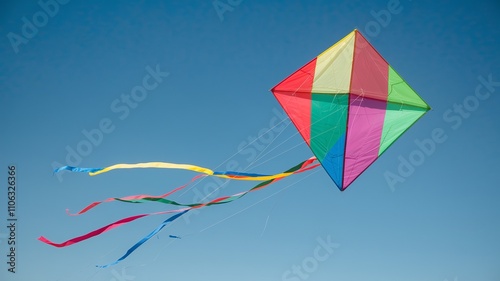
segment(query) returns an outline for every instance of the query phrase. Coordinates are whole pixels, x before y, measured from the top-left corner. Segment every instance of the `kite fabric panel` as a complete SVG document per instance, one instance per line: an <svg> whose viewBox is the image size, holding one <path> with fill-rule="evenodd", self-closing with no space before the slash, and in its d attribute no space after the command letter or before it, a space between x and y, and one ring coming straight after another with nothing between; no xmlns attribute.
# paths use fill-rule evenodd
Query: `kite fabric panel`
<svg viewBox="0 0 500 281"><path fill-rule="evenodd" d="M391 145L409 128L430 109L429 105L424 101L417 94L386 61L362 35L359 31L355 30L271 89L272 92L320 163L341 191L345 189L371 165Z"/></svg>

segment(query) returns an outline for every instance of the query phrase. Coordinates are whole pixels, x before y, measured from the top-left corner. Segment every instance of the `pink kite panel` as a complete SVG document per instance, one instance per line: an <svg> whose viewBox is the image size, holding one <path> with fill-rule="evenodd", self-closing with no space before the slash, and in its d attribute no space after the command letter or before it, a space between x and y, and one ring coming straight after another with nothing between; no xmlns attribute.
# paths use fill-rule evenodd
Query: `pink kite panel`
<svg viewBox="0 0 500 281"><path fill-rule="evenodd" d="M350 95L346 146L344 168L343 189L347 188L367 167L377 159L383 127L386 108L386 102L377 100L364 98L354 95Z"/></svg>

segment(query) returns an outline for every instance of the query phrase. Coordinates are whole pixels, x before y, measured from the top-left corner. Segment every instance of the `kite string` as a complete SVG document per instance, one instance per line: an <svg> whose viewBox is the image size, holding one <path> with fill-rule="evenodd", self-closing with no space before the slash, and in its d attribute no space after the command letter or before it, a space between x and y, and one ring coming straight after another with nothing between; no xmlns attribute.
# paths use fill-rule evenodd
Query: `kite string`
<svg viewBox="0 0 500 281"><path fill-rule="evenodd" d="M279 193L284 191L294 185L302 181L312 175L318 172L318 170L315 170L301 179L281 189L266 197L247 207L239 211L234 213L223 219L199 231L198 233L201 233L223 222L240 213L247 210L252 207L274 196Z"/></svg>
<svg viewBox="0 0 500 281"><path fill-rule="evenodd" d="M272 130L290 118L285 118L287 119L283 119L279 122L273 126L269 128L266 132L262 134L241 148L239 148L237 152L236 152L225 160L215 167L216 170L226 162L238 154L253 143L259 139L265 134ZM228 181L227 181L213 191L209 193L209 194L202 198L203 201L216 191L228 184ZM202 181L199 181L194 184L189 188L183 192L180 196L184 195L187 192L192 189Z"/></svg>
<svg viewBox="0 0 500 281"><path fill-rule="evenodd" d="M290 119L288 118L284 119L283 119L279 122L270 128L255 139L250 142L224 161L216 167L216 169L233 157L239 153L245 148L259 139L264 135L269 132L273 130L282 123ZM208 198L214 193L221 189L229 183L229 181L227 181L222 184L206 195L201 199L202 201ZM267 145L261 153L271 145L276 139L284 130L284 128L277 137L273 139L273 141ZM247 166L244 170L248 169L252 164L253 162ZM199 182L198 182L193 185L190 189L194 188ZM290 123L288 123L285 128L286 129ZM181 196L185 194L185 192L180 195ZM256 161L255 159L254 162ZM186 192L188 191L187 189Z"/></svg>
<svg viewBox="0 0 500 281"><path fill-rule="evenodd" d="M248 169L250 167L258 161L262 159L291 139L297 135L299 131L296 132L273 148L262 155L267 149L271 145L275 142L278 138L292 122L291 121L286 124L284 129L280 131L276 137L262 150L259 153L252 162L250 162L244 170ZM302 142L296 145L291 148L263 162L258 165L252 167L255 168L264 164L275 158L280 156L289 151L294 149L302 144ZM286 120L290 120L289 116L288 118L283 120L268 130L263 134L262 134L256 139L251 142L252 143L261 137L266 133L270 131ZM229 182L225 182L207 195L203 198L205 199L207 198L216 191L220 189ZM296 96L296 94L300 88L306 81L304 80L294 91L292 95ZM262 236L264 232L267 227L268 219L269 221L269 215L266 221L265 226L263 231L260 236Z"/></svg>
<svg viewBox="0 0 500 281"><path fill-rule="evenodd" d="M285 127L277 136L273 138L271 142L264 147L255 158L252 162L251 162L243 169L244 171L248 169L254 163L258 160L260 155L278 138L289 125L291 123L287 123ZM227 180L226 182L216 188L204 197L203 197L202 201L209 197L214 193L222 188L229 183ZM252 142L253 142L260 138L268 132L272 130L279 124L285 121L285 119L284 118L281 122L269 129L264 133L260 134L260 136ZM279 144L278 147L287 141L286 139L285 141Z"/></svg>

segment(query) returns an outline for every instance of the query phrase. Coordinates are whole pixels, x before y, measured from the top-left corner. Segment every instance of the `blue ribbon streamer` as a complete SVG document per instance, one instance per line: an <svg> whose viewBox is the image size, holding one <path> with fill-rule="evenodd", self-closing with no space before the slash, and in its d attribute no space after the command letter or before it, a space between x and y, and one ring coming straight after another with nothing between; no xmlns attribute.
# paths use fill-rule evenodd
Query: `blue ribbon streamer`
<svg viewBox="0 0 500 281"><path fill-rule="evenodd" d="M126 258L133 252L143 244L163 229L166 225L175 220L190 210L186 210L171 217L167 219L162 223L153 231L143 238L129 249L124 255L114 262L104 265L97 265L96 267L102 268L106 268L116 264L120 262Z"/></svg>
<svg viewBox="0 0 500 281"><path fill-rule="evenodd" d="M69 166L63 166L54 170L54 174L65 170L73 172L81 172L85 173L96 172L101 170L104 168L85 168Z"/></svg>

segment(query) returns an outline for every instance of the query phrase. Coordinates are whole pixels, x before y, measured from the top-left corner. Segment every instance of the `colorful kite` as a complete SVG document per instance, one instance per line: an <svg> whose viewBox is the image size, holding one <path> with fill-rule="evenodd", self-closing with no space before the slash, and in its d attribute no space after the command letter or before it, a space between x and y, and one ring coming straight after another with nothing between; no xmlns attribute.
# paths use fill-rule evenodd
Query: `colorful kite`
<svg viewBox="0 0 500 281"><path fill-rule="evenodd" d="M66 170L74 172L83 172L95 175L117 169L146 168L181 169L201 173L188 183L161 195L134 195L118 198L110 198L92 203L73 215L80 215L103 203L114 201L133 203L154 202L184 207L179 209L138 215L122 219L78 237L59 243L53 242L42 236L38 240L56 247L65 247L88 239L130 222L150 215L174 214L133 246L121 257L114 262L100 267L106 267L120 262L167 225L192 209L196 209L233 202L251 192L264 188L273 183L291 175L304 172L322 166L342 192L358 177L409 128L430 109L430 108L379 54L358 31L354 31L292 74L273 88L272 92L292 121L315 156L279 174L267 175L229 171L219 172L193 165L158 162L131 164L119 164L103 168L83 168L66 166L59 168L55 172ZM262 181L250 190L204 202L185 204L165 198L185 188L191 183L207 176L238 180ZM180 239L179 235L169 235L169 238Z"/></svg>
<svg viewBox="0 0 500 281"><path fill-rule="evenodd" d="M355 30L292 74L271 90L319 161L340 190L344 190L376 160L400 136L427 112L430 108L384 59L362 35L359 31Z"/></svg>

